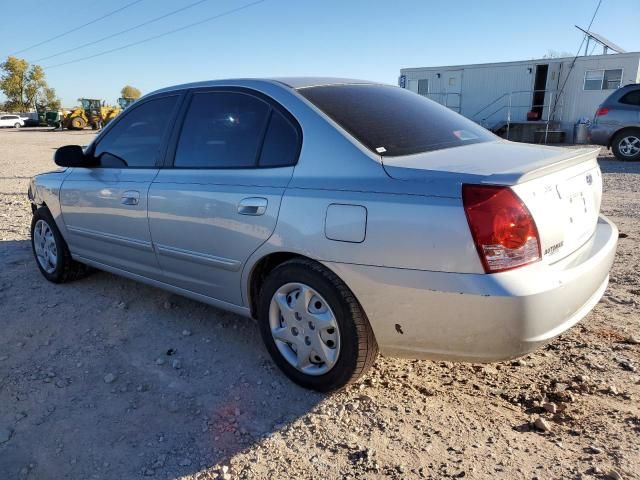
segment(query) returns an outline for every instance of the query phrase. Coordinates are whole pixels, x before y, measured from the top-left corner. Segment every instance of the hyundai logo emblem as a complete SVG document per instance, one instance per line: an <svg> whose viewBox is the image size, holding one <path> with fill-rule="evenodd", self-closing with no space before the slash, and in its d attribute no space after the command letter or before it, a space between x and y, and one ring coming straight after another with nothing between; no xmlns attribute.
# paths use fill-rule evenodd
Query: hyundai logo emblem
<svg viewBox="0 0 640 480"><path fill-rule="evenodd" d="M592 175L591 174L587 174L589 175L586 175L586 183L589 185L591 185L593 181Z"/></svg>

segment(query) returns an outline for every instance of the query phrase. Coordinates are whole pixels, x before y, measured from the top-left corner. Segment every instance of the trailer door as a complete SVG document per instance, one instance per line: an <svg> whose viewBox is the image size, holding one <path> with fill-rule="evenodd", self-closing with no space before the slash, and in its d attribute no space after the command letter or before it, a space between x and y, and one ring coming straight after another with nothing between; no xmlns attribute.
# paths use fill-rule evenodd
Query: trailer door
<svg viewBox="0 0 640 480"><path fill-rule="evenodd" d="M444 78L441 84L443 85L443 90L446 92L444 105L460 114L461 109L461 94L462 74L462 70L454 70L443 73Z"/></svg>

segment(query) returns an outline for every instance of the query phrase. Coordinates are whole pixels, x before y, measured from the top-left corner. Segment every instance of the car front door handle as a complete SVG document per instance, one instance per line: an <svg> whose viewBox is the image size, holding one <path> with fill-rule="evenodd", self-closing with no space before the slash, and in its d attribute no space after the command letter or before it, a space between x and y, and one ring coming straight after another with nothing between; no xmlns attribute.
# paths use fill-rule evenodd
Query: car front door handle
<svg viewBox="0 0 640 480"><path fill-rule="evenodd" d="M121 201L122 205L134 206L139 204L140 193L137 191L127 191L122 194Z"/></svg>
<svg viewBox="0 0 640 480"><path fill-rule="evenodd" d="M239 202L237 210L239 214L245 215L258 216L263 215L266 211L268 202L266 198L258 197L249 197L244 199Z"/></svg>

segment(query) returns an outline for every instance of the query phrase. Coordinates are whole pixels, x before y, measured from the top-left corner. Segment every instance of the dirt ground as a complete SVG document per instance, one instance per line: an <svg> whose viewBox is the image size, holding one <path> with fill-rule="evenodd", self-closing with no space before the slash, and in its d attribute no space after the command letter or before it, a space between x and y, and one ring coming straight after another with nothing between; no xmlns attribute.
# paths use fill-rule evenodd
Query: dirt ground
<svg viewBox="0 0 640 480"><path fill-rule="evenodd" d="M52 154L60 144L88 144L93 132L58 132L22 129L0 131L0 479L127 479L144 477L162 479L252 478L256 479L465 478L519 479L640 478L640 248L640 164L617 163L604 151L600 162L605 180L603 211L617 223L622 233L609 287L602 301L580 324L544 348L520 360L490 365L464 364L379 358L372 372L359 383L340 393L323 395L306 391L289 382L270 361L253 322L199 303L105 273L96 273L81 281L63 285L47 283L36 268L29 245L30 208L25 194L30 176L53 167Z"/></svg>

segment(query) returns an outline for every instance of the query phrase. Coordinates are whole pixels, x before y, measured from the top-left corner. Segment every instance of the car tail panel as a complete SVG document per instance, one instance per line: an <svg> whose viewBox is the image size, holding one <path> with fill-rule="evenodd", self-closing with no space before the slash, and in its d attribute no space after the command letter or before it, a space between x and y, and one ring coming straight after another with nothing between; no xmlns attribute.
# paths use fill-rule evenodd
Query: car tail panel
<svg viewBox="0 0 640 480"><path fill-rule="evenodd" d="M527 206L535 219L540 235L542 258L546 263L553 263L569 255L583 245L592 235L596 228L602 196L602 176L594 155L590 160L549 174L530 181L513 186L514 190Z"/></svg>

